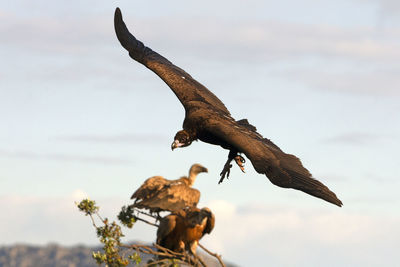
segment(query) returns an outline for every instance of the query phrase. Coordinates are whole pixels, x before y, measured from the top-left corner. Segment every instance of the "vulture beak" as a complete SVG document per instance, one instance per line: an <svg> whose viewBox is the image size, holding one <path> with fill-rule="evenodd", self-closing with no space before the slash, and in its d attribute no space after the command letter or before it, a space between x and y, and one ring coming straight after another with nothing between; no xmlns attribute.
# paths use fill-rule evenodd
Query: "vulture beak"
<svg viewBox="0 0 400 267"><path fill-rule="evenodd" d="M174 141L171 145L171 149L174 150L176 148L183 146L183 144L178 141L180 140L174 140Z"/></svg>

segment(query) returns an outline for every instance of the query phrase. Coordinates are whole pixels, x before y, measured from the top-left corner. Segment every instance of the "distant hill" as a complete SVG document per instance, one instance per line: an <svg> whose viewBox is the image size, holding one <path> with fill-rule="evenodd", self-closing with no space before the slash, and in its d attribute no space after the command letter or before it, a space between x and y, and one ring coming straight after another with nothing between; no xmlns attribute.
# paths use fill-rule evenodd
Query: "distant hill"
<svg viewBox="0 0 400 267"><path fill-rule="evenodd" d="M40 246L17 244L19 245L7 246L0 246L0 267L98 267L92 257L92 252L101 250L101 247L89 247L80 245L74 246L62 246L55 244L51 244L44 246ZM209 267L215 267L220 266L214 258L202 255L202 258L205 259L206 263ZM142 255L143 264L150 258L147 255ZM224 263L229 267L235 267L235 265Z"/></svg>

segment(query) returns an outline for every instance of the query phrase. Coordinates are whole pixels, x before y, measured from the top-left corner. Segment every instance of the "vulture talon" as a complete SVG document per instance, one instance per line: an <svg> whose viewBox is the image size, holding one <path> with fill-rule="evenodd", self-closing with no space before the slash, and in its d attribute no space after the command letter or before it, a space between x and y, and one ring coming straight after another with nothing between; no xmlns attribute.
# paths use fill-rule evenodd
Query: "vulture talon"
<svg viewBox="0 0 400 267"><path fill-rule="evenodd" d="M224 166L224 167L221 173L220 174L221 177L218 183L219 184L221 184L225 178L225 175L227 179L229 179L230 171L230 170L232 166L233 165L228 163L230 162L227 162Z"/></svg>
<svg viewBox="0 0 400 267"><path fill-rule="evenodd" d="M245 159L240 155L236 155L234 159L236 163L239 167L243 173L245 173L244 166L243 164L245 163Z"/></svg>

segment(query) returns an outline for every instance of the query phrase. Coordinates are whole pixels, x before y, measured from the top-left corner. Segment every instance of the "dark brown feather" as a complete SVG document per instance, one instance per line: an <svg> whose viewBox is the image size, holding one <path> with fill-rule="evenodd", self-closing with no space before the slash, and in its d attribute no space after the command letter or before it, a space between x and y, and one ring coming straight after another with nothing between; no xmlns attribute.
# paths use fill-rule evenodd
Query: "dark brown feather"
<svg viewBox="0 0 400 267"><path fill-rule="evenodd" d="M224 142L230 144L232 148L245 154L250 160L256 171L267 176L272 183L280 187L297 189L314 196L325 200L341 207L342 203L332 191L320 182L312 177L311 173L305 168L297 157L293 155L284 153L281 149L268 139L264 138L258 133L251 129L223 116L216 116L213 113L213 117L202 129L209 135L215 135Z"/></svg>
<svg viewBox="0 0 400 267"><path fill-rule="evenodd" d="M130 33L122 19L121 11L117 8L114 21L116 34L123 47L128 50L130 56L150 69L163 79L176 95L187 111L183 125L183 132L191 137L185 142L179 145L183 147L190 145L192 141L198 139L204 142L217 145L230 150L230 154L243 153L249 158L256 171L267 176L273 184L281 187L297 189L342 207L342 202L325 185L313 178L309 171L303 166L298 158L291 154L287 154L268 139L262 137L250 123L245 119L237 121L233 119L223 103L212 93L188 74L157 53L145 46Z"/></svg>
<svg viewBox="0 0 400 267"><path fill-rule="evenodd" d="M195 207L180 210L172 213L162 218L157 232L157 244L177 252L182 252L186 250L190 251L195 254L198 241L206 234L211 232L215 223L215 218L212 212L207 208L202 208L201 210Z"/></svg>
<svg viewBox="0 0 400 267"><path fill-rule="evenodd" d="M219 109L223 113L229 114L229 112L223 103L211 92L205 87L194 79L186 72L173 64L165 58L144 45L141 41L137 40L128 30L122 18L121 10L118 7L115 12L114 21L115 31L118 39L123 47L128 51L130 56L135 60L141 63L154 72L170 87L185 108L186 109L189 101L201 101Z"/></svg>

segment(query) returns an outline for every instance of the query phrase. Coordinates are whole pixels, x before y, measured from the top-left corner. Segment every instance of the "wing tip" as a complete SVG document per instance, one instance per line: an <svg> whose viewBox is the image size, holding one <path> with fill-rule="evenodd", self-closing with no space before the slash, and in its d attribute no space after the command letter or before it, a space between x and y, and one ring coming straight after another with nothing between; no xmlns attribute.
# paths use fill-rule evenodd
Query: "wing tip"
<svg viewBox="0 0 400 267"><path fill-rule="evenodd" d="M122 13L119 7L118 6L115 10L114 17L114 28L117 38L121 44L126 50L131 51L129 50L133 48L130 45L132 37L134 38L130 33L122 17Z"/></svg>
<svg viewBox="0 0 400 267"><path fill-rule="evenodd" d="M114 17L114 23L115 27L121 20L122 22L122 15L121 11L119 7L118 6L115 10Z"/></svg>
<svg viewBox="0 0 400 267"><path fill-rule="evenodd" d="M334 202L330 202L333 204L337 205L338 207L342 207L343 205L343 203L340 199L336 198Z"/></svg>
<svg viewBox="0 0 400 267"><path fill-rule="evenodd" d="M341 207L343 206L343 202L337 197L335 193L330 190L325 186L323 187L325 187L322 194L321 193L319 194L303 191L309 194L322 199L339 207Z"/></svg>

